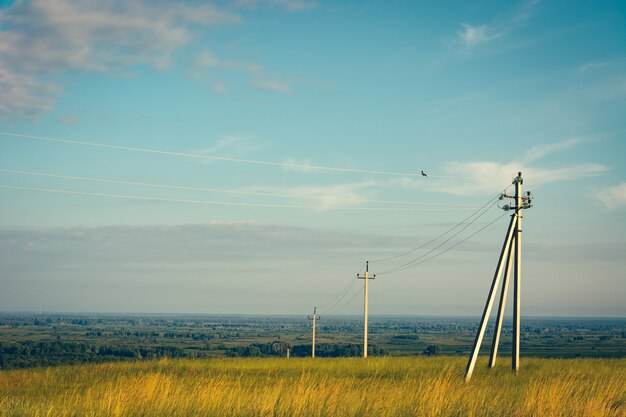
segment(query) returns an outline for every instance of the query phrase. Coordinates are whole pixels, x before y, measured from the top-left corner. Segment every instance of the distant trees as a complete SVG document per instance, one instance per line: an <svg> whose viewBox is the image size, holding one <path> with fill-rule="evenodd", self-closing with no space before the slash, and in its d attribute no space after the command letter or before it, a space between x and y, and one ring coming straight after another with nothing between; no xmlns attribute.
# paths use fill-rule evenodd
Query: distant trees
<svg viewBox="0 0 626 417"><path fill-rule="evenodd" d="M261 350L256 346L249 345L251 346L242 347L238 346L239 347L229 348L226 352L226 356L231 357L257 357L261 356Z"/></svg>
<svg viewBox="0 0 626 417"><path fill-rule="evenodd" d="M168 346L133 347L118 345L110 345L96 346L72 342L63 342L59 340L46 340L42 341L24 341L17 343L0 342L0 369L6 369L81 363L150 358L181 358L190 356L186 351L178 347Z"/></svg>
<svg viewBox="0 0 626 417"><path fill-rule="evenodd" d="M439 346L435 345L429 345L422 353L425 355L429 356L438 355L440 350L439 351Z"/></svg>
<svg viewBox="0 0 626 417"><path fill-rule="evenodd" d="M280 342L273 342L264 344L252 344L246 347L234 347L227 350L226 355L230 357L246 357L269 356L285 356L287 348L291 348L291 355L294 357L306 357L311 356L312 347L310 344L290 346L288 344ZM316 345L316 356L321 357L358 357L363 355L362 345L354 344L341 344L321 343ZM371 345L367 353L372 356L381 356L389 354L386 350Z"/></svg>

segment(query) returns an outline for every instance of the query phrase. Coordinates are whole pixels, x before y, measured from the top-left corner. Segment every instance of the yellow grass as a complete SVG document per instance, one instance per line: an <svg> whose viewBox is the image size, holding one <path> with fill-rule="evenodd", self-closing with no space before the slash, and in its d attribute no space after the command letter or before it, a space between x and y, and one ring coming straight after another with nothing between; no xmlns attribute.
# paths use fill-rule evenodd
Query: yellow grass
<svg viewBox="0 0 626 417"><path fill-rule="evenodd" d="M0 416L247 416L390 416L564 416L626 416L626 360L586 359L559 360L555 359L523 359L521 374L514 376L504 359L495 370L487 371L484 357L478 364L472 382L464 383L463 376L466 358L456 357L417 358L321 359L247 359L177 360L73 366L0 372Z"/></svg>

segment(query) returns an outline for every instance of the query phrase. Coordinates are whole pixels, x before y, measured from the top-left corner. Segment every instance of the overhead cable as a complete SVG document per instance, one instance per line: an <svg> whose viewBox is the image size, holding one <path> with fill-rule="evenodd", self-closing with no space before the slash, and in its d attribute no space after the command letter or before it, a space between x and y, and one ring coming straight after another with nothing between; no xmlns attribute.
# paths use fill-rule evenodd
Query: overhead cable
<svg viewBox="0 0 626 417"><path fill-rule="evenodd" d="M109 179L79 176L64 175L51 173L0 168L0 172L4 173L24 175L83 181L124 185L147 187L169 189L194 191L240 195L246 195L268 197L279 198L302 199L317 199L320 197L313 195L302 195L262 192L211 188L203 187L172 185L168 184L151 183L123 180ZM461 206L468 207L461 203L438 203L410 201L390 200L377 200L365 199L359 201L366 203L413 205L448 206Z"/></svg>
<svg viewBox="0 0 626 417"><path fill-rule="evenodd" d="M427 242L417 247L405 252L399 254L384 258L371 260L370 262L375 263L381 263L385 262L405 256L425 247L438 240L452 231L459 227L489 205L495 200L499 198L508 188L508 187L501 192L503 193L499 193L486 202L486 203L471 214L448 230Z"/></svg>
<svg viewBox="0 0 626 417"><path fill-rule="evenodd" d="M0 136L8 136L13 138L37 140L58 143L127 151L166 155L189 158L193 158L249 164L272 166L288 169L307 171L322 171L354 173L395 176L421 177L421 173L386 171L324 166L290 162L281 162L257 160L207 155L195 153L170 151L120 145L116 145L87 141L82 141L67 139L13 133L9 132L0 132ZM444 176L430 175L436 178L448 178L452 179L477 178L469 176Z"/></svg>
<svg viewBox="0 0 626 417"><path fill-rule="evenodd" d="M378 275L390 274L399 272L415 267L431 260L455 248L466 241L483 231L490 226L499 220L503 217L507 215L507 213L504 213L493 220L475 232L456 243L449 247L425 259L423 259L419 262L415 262L415 260L410 263L398 268L394 270L382 272L377 274Z"/></svg>
<svg viewBox="0 0 626 417"><path fill-rule="evenodd" d="M297 205L281 204L234 202L170 198L119 194L76 191L63 189L31 187L20 186L7 184L0 184L0 188L17 190L32 191L85 196L116 198L116 199L154 201L181 203L188 203L214 205L229 206L257 207L299 209L322 210L354 211L373 212L406 212L429 211L462 211L462 208L402 208L380 207L349 207L314 205Z"/></svg>

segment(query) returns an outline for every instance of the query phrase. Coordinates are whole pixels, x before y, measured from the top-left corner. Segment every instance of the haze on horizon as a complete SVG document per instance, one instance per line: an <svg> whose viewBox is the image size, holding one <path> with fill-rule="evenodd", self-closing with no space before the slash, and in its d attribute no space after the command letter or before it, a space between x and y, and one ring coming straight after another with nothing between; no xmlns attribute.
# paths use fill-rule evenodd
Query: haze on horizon
<svg viewBox="0 0 626 417"><path fill-rule="evenodd" d="M204 2L29 0L0 3L0 311L124 312L242 314L307 314L317 305L321 313L360 314L362 297L356 275L370 259L372 272L381 275L370 286L370 314L480 316L505 233L508 216L495 206L497 196L521 170L525 189L534 193L534 207L524 213L522 315L626 317L626 117L626 5L619 2L492 1L382 4L355 1L259 0ZM434 254L451 249L427 262L395 273L379 274L418 258L450 237ZM465 230L453 227L484 205L490 208ZM451 232L427 247L410 252L447 231ZM405 256L376 262L409 251Z"/></svg>

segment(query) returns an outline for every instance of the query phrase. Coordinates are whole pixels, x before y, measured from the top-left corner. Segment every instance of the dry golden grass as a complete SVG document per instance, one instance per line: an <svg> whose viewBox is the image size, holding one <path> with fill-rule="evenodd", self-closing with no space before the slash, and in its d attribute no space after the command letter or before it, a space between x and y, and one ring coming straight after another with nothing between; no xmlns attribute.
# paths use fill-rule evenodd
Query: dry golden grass
<svg viewBox="0 0 626 417"><path fill-rule="evenodd" d="M160 361L73 366L0 372L0 416L243 416L333 416L548 416L553 417L594 416L626 416L626 360L575 359L569 360L543 359L523 359L521 373L515 377L503 360L495 370L487 371L485 359L479 363L471 383L464 383L463 376L466 359L461 357L417 358L283 359L164 360Z"/></svg>

